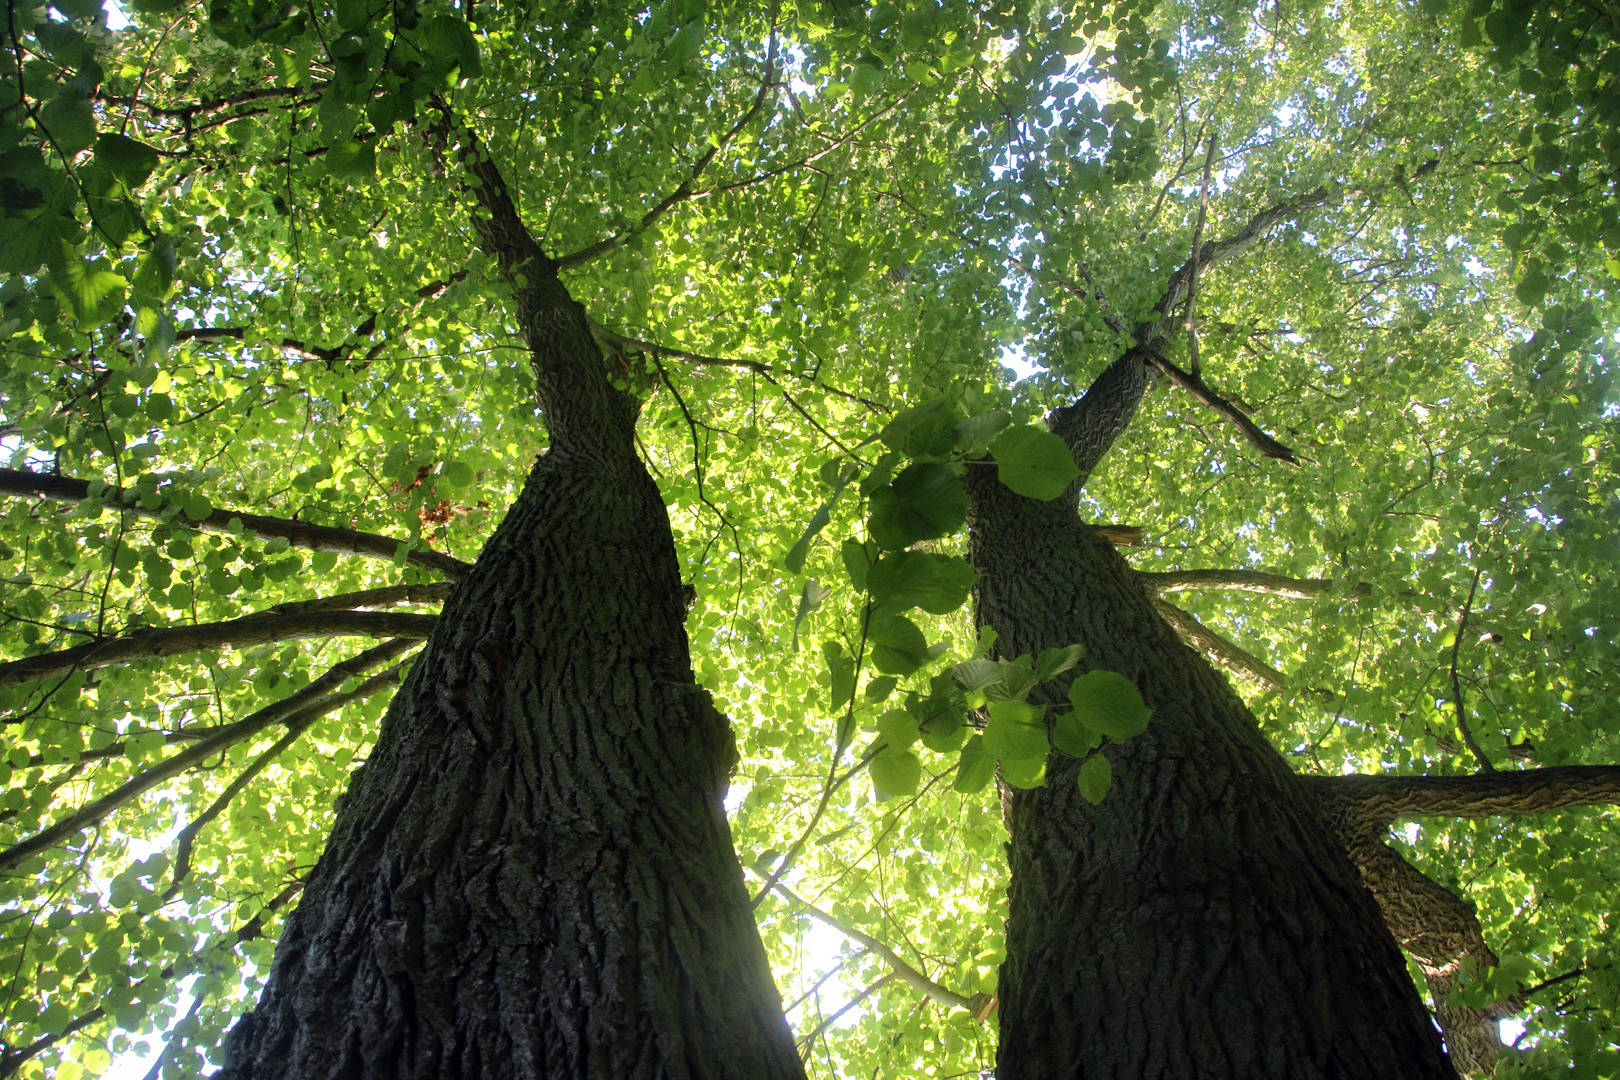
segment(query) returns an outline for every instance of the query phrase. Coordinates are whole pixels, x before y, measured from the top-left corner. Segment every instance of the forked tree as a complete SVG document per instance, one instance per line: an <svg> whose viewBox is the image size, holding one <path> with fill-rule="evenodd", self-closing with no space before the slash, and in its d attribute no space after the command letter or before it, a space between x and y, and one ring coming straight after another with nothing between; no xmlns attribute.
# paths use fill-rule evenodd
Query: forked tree
<svg viewBox="0 0 1620 1080"><path fill-rule="evenodd" d="M1612 819L1534 816L1616 801L1612 414L1605 262L1617 231L1600 109L1616 71L1570 58L1571 34L1608 49L1613 30L1557 12L1192 7L535 5L268 7L147 2L116 32L96 4L8 9L3 142L5 613L7 991L2 1072L90 1069L148 1037L154 1075L224 1065L228 1075L964 1075L1442 1075L1490 1071L1503 1016L1532 1025L1509 1070L1599 1065L1612 1038ZM1019 382L1000 369L1012 340L1031 364Z"/></svg>

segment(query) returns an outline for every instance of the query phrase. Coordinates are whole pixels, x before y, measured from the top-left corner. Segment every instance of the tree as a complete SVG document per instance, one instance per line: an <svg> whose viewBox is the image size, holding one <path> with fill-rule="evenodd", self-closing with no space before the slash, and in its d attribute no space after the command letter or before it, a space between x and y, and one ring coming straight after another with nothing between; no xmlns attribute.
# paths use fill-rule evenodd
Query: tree
<svg viewBox="0 0 1620 1080"><path fill-rule="evenodd" d="M1005 1075L1039 1062L1011 1048L1142 1014L1149 1004L1088 931L1032 936L1025 899L1052 884L1080 903L1121 900L1027 858L1038 843L1080 844L1095 820L1131 821L1142 763L1188 731L1165 685L1197 686L1227 749L1257 767L1346 933L1316 935L1320 958L1363 950L1362 980L1406 1020L1373 1033L1443 1072L1395 950L1347 868L1358 865L1459 1050L1463 1031L1529 1000L1533 1052L1508 1068L1600 1061L1610 1036L1606 821L1385 831L1399 817L1599 804L1613 797L1609 773L1557 768L1614 759L1610 445L1599 192L1537 295L1490 217L1505 195L1532 206L1515 145L1529 106L1462 50L1464 13L1348 8L1327 14L1166 7L713 9L680 6L280 11L151 7L114 35L93 8L12 12L5 231L8 548L19 563L7 601L11 852L7 1066L63 1070L158 1031L175 1072L210 1061L270 965L268 929L285 942L261 1007L232 1045L237 1066L284 1057L285 1016L331 1007L305 945L350 913L431 897L437 934L450 907L511 901L507 852L480 864L415 855L415 837L437 835L455 855L483 819L425 793L379 842L385 863L441 867L429 892L367 886L365 831L448 715L499 712L485 688L523 657L436 645L415 663L380 735L372 725L415 640L462 641L526 609L559 620L532 687L687 683L669 540L696 601L686 620L698 678L739 726L731 827L754 879L754 909L807 1058L828 1071L959 1074L991 1063L999 960ZM711 772L666 774L649 763L724 754L703 740L628 755L601 794L602 819L688 823L680 856L593 839L578 850L651 860L660 897L730 879ZM1091 447L1080 513L1132 524L1082 530L1063 494L1076 470L1037 423L1086 388L1118 418ZM720 1001L768 1026L769 998L732 890L722 949L693 948ZM1122 981L1080 1018L1040 1004L1022 974L1055 956L1053 991L1090 966ZM1250 731L1241 706L1159 620L1248 680L1265 737L1324 778L1298 785ZM432 1067L444 1028L379 1023L342 1032L311 1023L303 1051L414 1032L395 1051ZM471 749L424 774L456 797L542 758ZM751 1027L666 988L643 999L654 1013L709 1017L713 1061ZM1013 830L1013 920L1002 943L1001 815L986 794L998 761ZM548 513L567 525L532 532L561 591L526 590L513 548ZM1046 618L1061 591L1123 598L1114 625ZM1235 1036L1278 991L1240 979L1214 997ZM518 1019L444 1006L506 1051ZM998 583L1023 576L1061 585L997 612ZM649 570L605 575L592 535L630 535L608 549ZM1010 385L996 362L1018 340L1041 373ZM1047 523L1034 532L984 527L998 507ZM714 725L700 695L680 693L668 711ZM644 731L640 696L600 730ZM384 637L354 656L332 650L337 634ZM1099 539L1136 546L1134 579ZM1189 1028L1160 1009L1147 1042ZM959 614L972 587L991 640ZM812 921L849 942L806 950ZM1144 1043L1109 1038L1101 1051L1136 1060ZM368 761L334 818L333 799L358 760ZM614 499L548 499L582 483ZM594 454L613 479L571 471ZM622 497L638 514L592 515Z"/></svg>
<svg viewBox="0 0 1620 1080"><path fill-rule="evenodd" d="M729 11L711 48L700 8L571 10L531 27L528 9L481 13L353 6L310 12L144 5L134 28L110 35L100 5L29 9L8 7L6 111L7 430L18 444L5 476L23 565L10 621L21 655L0 673L11 694L14 841L4 850L19 967L3 1071L106 1060L89 1042L106 1027L169 1026L156 1069L190 1070L242 999L239 957L296 897L263 995L230 1036L223 1063L233 1077L345 1072L792 1075L803 1071L789 1045L719 806L733 752L726 721L693 684L683 623L688 607L664 506L684 485L655 486L636 453L641 400L665 387L693 437L695 498L710 508L697 426L666 364L730 365L620 336L582 314L557 275L611 257L621 273L594 282L644 312L652 301L637 250L677 205L725 196L732 224L759 215L747 189L771 185L803 199L807 174L899 103L830 109L818 124L784 90L775 12ZM967 82L1006 75L974 64L986 32L964 11L891 30L879 53L906 47ZM544 424L544 448L507 515L473 566L433 548L478 539L492 506L451 495L507 492ZM652 83L664 86L666 162L620 136ZM454 581L375 582L337 570L336 554L379 556ZM130 829L162 817L158 794L179 814L173 856L129 857ZM738 365L815 424L781 379L825 395L805 363ZM543 246L530 229L545 193L568 190L581 218ZM123 664L242 648L250 664L153 670ZM331 664L291 643L360 635L386 643ZM380 500L407 524L403 539L355 529ZM401 685L374 741L356 704ZM513 97L532 103L543 152L502 111ZM525 39L509 78L479 77L506 40ZM307 567L339 591L310 598L298 549L318 551ZM96 586L77 568L82 544L106 551ZM190 975L191 1011L167 1026L177 981ZM337 809L333 781L360 753L364 760ZM197 845L221 819L236 826L211 853ZM470 221L476 256L443 249ZM315 762L317 782L286 779L298 755ZM230 715L258 692L273 700L237 721ZM284 802L254 781L280 770ZM470 343L483 362L458 369L453 358ZM443 603L439 615L373 609ZM619 159L587 180L580 163ZM471 129L496 121L491 146ZM268 809L268 843L251 834Z"/></svg>

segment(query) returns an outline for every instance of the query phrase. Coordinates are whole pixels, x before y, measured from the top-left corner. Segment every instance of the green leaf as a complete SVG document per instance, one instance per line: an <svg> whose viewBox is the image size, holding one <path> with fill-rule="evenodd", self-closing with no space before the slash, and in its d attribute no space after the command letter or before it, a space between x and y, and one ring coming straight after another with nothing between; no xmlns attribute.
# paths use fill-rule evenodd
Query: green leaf
<svg viewBox="0 0 1620 1080"><path fill-rule="evenodd" d="M958 686L965 692L970 693L987 691L1000 683L1003 675L1003 668L999 662L983 658L977 658L956 665L952 670L952 674Z"/></svg>
<svg viewBox="0 0 1620 1080"><path fill-rule="evenodd" d="M830 523L830 514L848 482L849 475L841 475L829 499L815 511L802 535L785 556L784 563L789 571L796 574L802 572L811 542Z"/></svg>
<svg viewBox="0 0 1620 1080"><path fill-rule="evenodd" d="M88 326L99 326L122 305L123 291L128 283L124 277L106 268L103 262L96 260L71 260L58 272L52 271L51 281L57 295L66 307L81 324Z"/></svg>
<svg viewBox="0 0 1620 1080"><path fill-rule="evenodd" d="M794 624L791 647L796 652L799 635L805 619L823 603L831 593L831 589L821 585L814 579L808 579L802 588Z"/></svg>
<svg viewBox="0 0 1620 1080"><path fill-rule="evenodd" d="M357 30L369 21L370 16L368 0L333 0L333 10L341 28L346 31Z"/></svg>
<svg viewBox="0 0 1620 1080"><path fill-rule="evenodd" d="M859 591L866 591L869 572L873 559L866 545L853 540L847 540L842 543L841 553L846 572L854 587Z"/></svg>
<svg viewBox="0 0 1620 1080"><path fill-rule="evenodd" d="M913 753L890 748L882 751L874 757L869 766L872 781L882 794L890 796L902 796L914 794L919 789L922 770L920 759Z"/></svg>
<svg viewBox="0 0 1620 1080"><path fill-rule="evenodd" d="M1101 744L1102 734L1086 726L1072 710L1054 716L1053 729L1053 743L1061 752L1078 759L1083 759Z"/></svg>
<svg viewBox="0 0 1620 1080"><path fill-rule="evenodd" d="M958 764L957 774L952 786L955 791L966 794L976 793L984 789L994 777L996 759L985 749L985 739L981 736L972 736L962 748Z"/></svg>
<svg viewBox="0 0 1620 1080"><path fill-rule="evenodd" d="M1045 758L999 762L1002 779L1011 786L1022 789L1030 789L1044 786L1047 763Z"/></svg>
<svg viewBox="0 0 1620 1080"><path fill-rule="evenodd" d="M891 484L872 493L869 529L873 539L884 549L892 551L902 549L920 541L939 538L957 530L965 523L968 504L966 493L957 477L945 466L935 463L916 463L903 470Z"/></svg>
<svg viewBox="0 0 1620 1080"><path fill-rule="evenodd" d="M58 94L40 110L39 118L57 149L62 153L70 156L90 147L96 140L96 120L90 101L77 94L69 91Z"/></svg>
<svg viewBox="0 0 1620 1080"><path fill-rule="evenodd" d="M927 642L921 630L905 616L889 611L880 611L870 614L867 630L867 641L872 647L872 661L880 672L902 677L910 674L929 661Z"/></svg>
<svg viewBox="0 0 1620 1080"><path fill-rule="evenodd" d="M908 711L891 709L881 713L877 719L877 726L880 737L893 749L908 749L919 740L920 733L917 721Z"/></svg>
<svg viewBox="0 0 1620 1080"><path fill-rule="evenodd" d="M101 135L96 141L95 158L132 190L140 186L151 174L158 164L159 156L155 148L123 135L109 132Z"/></svg>
<svg viewBox="0 0 1620 1080"><path fill-rule="evenodd" d="M464 489L472 485L475 479L475 471L469 464L458 460L448 460L441 466L441 476L452 486L459 489Z"/></svg>
<svg viewBox="0 0 1620 1080"><path fill-rule="evenodd" d="M481 73L478 44L468 25L464 20L447 15L437 15L423 21L418 32L425 52L432 56L457 61L462 79L476 79Z"/></svg>
<svg viewBox="0 0 1620 1080"><path fill-rule="evenodd" d="M886 675L870 679L863 691L863 696L870 702L880 702L887 699L892 693L898 683L898 678Z"/></svg>
<svg viewBox="0 0 1620 1080"><path fill-rule="evenodd" d="M134 280L134 285L138 293L159 300L166 298L170 292L177 266L178 258L176 247L172 237L160 236L151 241L147 251L141 256ZM172 334L172 322L169 330Z"/></svg>
<svg viewBox="0 0 1620 1080"><path fill-rule="evenodd" d="M828 665L829 673L830 707L833 712L842 713L850 702L854 693L856 674L854 660L845 654L842 645L835 641L823 642L822 651Z"/></svg>
<svg viewBox="0 0 1620 1080"><path fill-rule="evenodd" d="M990 451L996 460L999 480L1016 494L1043 501L1058 498L1080 474L1068 447L1061 438L1043 429L1026 425L1007 429L990 444Z"/></svg>
<svg viewBox="0 0 1620 1080"><path fill-rule="evenodd" d="M990 412L968 418L955 425L954 436L956 446L965 456L974 457L982 455L992 441L1012 423L1012 414L1004 409L997 409Z"/></svg>
<svg viewBox="0 0 1620 1080"><path fill-rule="evenodd" d="M1532 261L1515 287L1515 294L1522 303L1531 306L1541 303L1551 285L1551 281L1539 263Z"/></svg>
<svg viewBox="0 0 1620 1080"><path fill-rule="evenodd" d="M371 179L375 173L375 149L371 142L344 141L335 143L331 146L325 158L327 174L335 179L351 181L363 181Z"/></svg>
<svg viewBox="0 0 1620 1080"><path fill-rule="evenodd" d="M1017 701L992 702L988 707L991 719L984 732L986 748L996 759L1005 761L1044 760L1049 751L1044 708Z"/></svg>
<svg viewBox="0 0 1620 1080"><path fill-rule="evenodd" d="M901 411L885 427L880 436L883 443L892 450L914 460L933 457L940 457L950 453L954 445L952 430L955 419L955 412L943 398L936 398L926 403Z"/></svg>
<svg viewBox="0 0 1620 1080"><path fill-rule="evenodd" d="M1076 678L1070 687L1069 696L1077 720L1092 730L1116 740L1125 740L1140 734L1145 730L1152 712L1145 704L1135 684L1124 676L1112 671L1093 671Z"/></svg>
<svg viewBox="0 0 1620 1080"><path fill-rule="evenodd" d="M1084 654L1084 648L1080 645L1072 645L1061 649L1051 648L1043 650L1035 662L1034 673L1036 683L1045 682L1073 667Z"/></svg>
<svg viewBox="0 0 1620 1080"><path fill-rule="evenodd" d="M977 575L964 558L917 551L901 551L886 555L872 567L867 579L867 587L875 601L899 610L917 607L936 615L947 615L959 609L966 601Z"/></svg>
<svg viewBox="0 0 1620 1080"><path fill-rule="evenodd" d="M920 727L920 739L928 749L941 753L946 753L959 749L969 732L964 707L959 703L953 705L946 703L932 714ZM936 699L926 699L925 706Z"/></svg>
<svg viewBox="0 0 1620 1080"><path fill-rule="evenodd" d="M1102 803L1111 785L1112 775L1111 765L1108 760L1099 753L1083 761L1078 773L1078 786L1082 797L1094 805Z"/></svg>

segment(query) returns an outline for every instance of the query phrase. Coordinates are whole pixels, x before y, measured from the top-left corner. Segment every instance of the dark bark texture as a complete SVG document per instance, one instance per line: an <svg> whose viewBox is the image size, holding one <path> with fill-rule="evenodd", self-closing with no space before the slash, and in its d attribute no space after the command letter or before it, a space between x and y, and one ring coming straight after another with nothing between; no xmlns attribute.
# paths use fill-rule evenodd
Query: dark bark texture
<svg viewBox="0 0 1620 1080"><path fill-rule="evenodd" d="M980 575L974 594L977 621L998 631L996 652L1007 657L1079 643L1086 649L1081 670L1114 670L1135 681L1154 716L1145 735L1107 750L1115 781L1104 802L1093 808L1078 793L1078 762L1054 751L1044 787L1003 796L1011 842L1007 956L999 986L1001 1027L997 1080L1076 1078L1450 1078L1456 1076L1372 896L1311 798L1234 692L1157 614L1152 593L1119 554L1080 521L1072 495L1042 504L1013 494L987 469L970 470L970 558ZM1131 419L1146 387L1146 354L1133 348L1111 364L1081 400L1052 414L1048 425L1069 444L1084 482Z"/></svg>
<svg viewBox="0 0 1620 1080"><path fill-rule="evenodd" d="M1120 556L1082 525L1071 502L1036 503L1013 495L985 470L972 481L971 540L979 621L998 630L997 651L1006 657L1077 643L1086 646L1084 668L1115 670L1135 680L1154 714L1146 735L1106 751L1114 770L1113 788L1095 809L1078 794L1076 761L1054 752L1045 787L1009 793L1011 876L1007 955L999 987L1002 1036L997 1080L1069 1077L1448 1077L1455 1076L1375 903L1310 799L1233 691L1156 616L1146 591Z"/></svg>
<svg viewBox="0 0 1620 1080"><path fill-rule="evenodd" d="M345 796L336 829L283 936L260 1007L233 1031L226 1073L241 1080L292 1077L787 1077L801 1074L751 916L721 803L733 754L727 723L693 681L686 649L678 569L659 492L633 458L610 464L553 451L539 460L521 497L445 608L438 627L385 719L375 750Z"/></svg>
<svg viewBox="0 0 1620 1080"><path fill-rule="evenodd" d="M770 1080L803 1076L758 937L721 801L736 754L727 722L693 680L683 623L685 606L671 532L660 494L632 450L636 402L611 388L585 318L521 223L491 160L449 123L436 133L479 178L474 229L514 286L515 309L530 349L552 443L504 521L446 603L433 634L384 721L375 750L341 802L334 832L284 933L260 1005L231 1033L225 1074L233 1080L344 1078L590 1078L594 1080Z"/></svg>
<svg viewBox="0 0 1620 1080"><path fill-rule="evenodd" d="M1476 975L1500 962L1497 955L1486 942L1476 915L1467 902L1414 867L1388 843L1372 842L1350 850L1364 881L1377 900L1392 933L1420 967L1430 991L1436 1022L1440 1025L1454 1066L1464 1077L1487 1076L1494 1071L1501 1049L1498 1022L1524 1008L1523 997L1510 997L1483 1008L1451 1003L1449 997L1465 982L1464 961L1472 961Z"/></svg>

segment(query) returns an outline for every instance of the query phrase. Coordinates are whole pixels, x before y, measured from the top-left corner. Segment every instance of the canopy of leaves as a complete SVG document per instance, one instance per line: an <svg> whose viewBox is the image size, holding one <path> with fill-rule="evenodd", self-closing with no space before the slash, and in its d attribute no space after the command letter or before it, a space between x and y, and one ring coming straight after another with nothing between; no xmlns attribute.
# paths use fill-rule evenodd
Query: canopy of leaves
<svg viewBox="0 0 1620 1080"><path fill-rule="evenodd" d="M449 560L474 558L547 438L500 278L473 246L465 173L443 152L445 114L473 126L599 334L607 363L645 401L639 433L698 599L688 622L698 678L734 720L744 760L733 779L731 821L790 1019L817 1076L975 1075L993 1063L994 1027L895 980L865 934L958 996L994 993L1005 880L993 778L1037 785L1050 749L1084 758L1083 794L1107 798L1107 741L1152 727L1128 689L1072 675L1079 656L1002 657L970 627L961 476L986 467L1026 497L1057 498L1075 478L1039 425L1135 340L1198 375L1299 457L1299 469L1265 456L1192 395L1162 381L1082 495L1083 517L1145 528L1137 569L1235 568L1332 581L1307 600L1205 590L1176 599L1211 628L1286 675L1284 685L1241 684L1270 739L1310 773L1471 773L1470 738L1496 768L1620 761L1614 279L1618 277L1614 18L1580 6L1349 2L1324 8L1196 2L757 4L719 0L578 4L507 0L281 7L256 0L15 3L0 37L0 466L88 480L87 498L52 499L14 478L0 507L0 659L10 661L334 597L330 611L432 613ZM67 671L0 687L0 843L19 853L0 875L0 1068L73 1080L145 1048L179 1071L201 1069L267 969L278 918L319 853L348 772L368 754L397 654L326 675L371 645L354 619L321 636L233 638L184 654ZM1620 846L1610 810L1421 825L1400 834L1415 863L1469 898L1521 987L1562 980L1528 999L1516 1075L1609 1067L1619 1033L1614 925ZM1195 246L1234 237L1267 208L1281 208L1249 248L1201 269L1189 312L1160 300ZM17 848L211 738L219 750L28 851ZM329 711L227 728L300 692ZM370 534L358 549L250 517ZM1514 987L1477 972L1480 999ZM811 919L809 902L858 936Z"/></svg>

